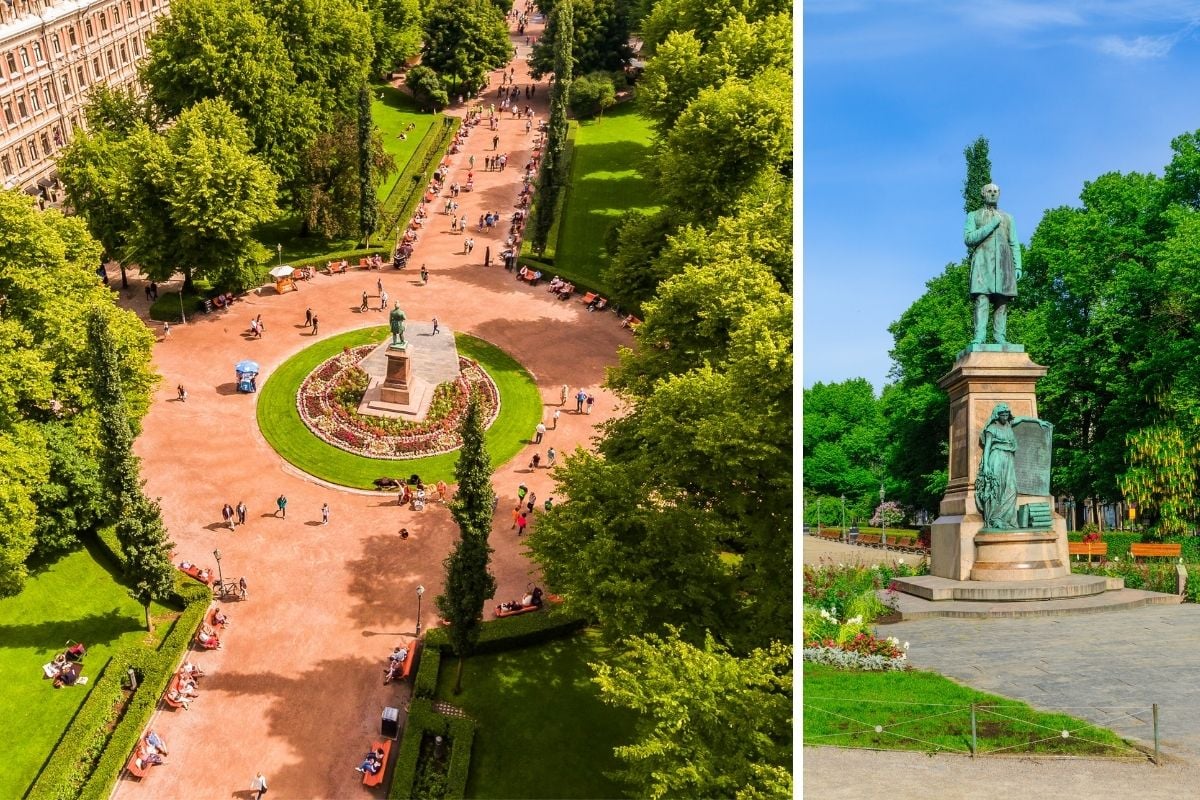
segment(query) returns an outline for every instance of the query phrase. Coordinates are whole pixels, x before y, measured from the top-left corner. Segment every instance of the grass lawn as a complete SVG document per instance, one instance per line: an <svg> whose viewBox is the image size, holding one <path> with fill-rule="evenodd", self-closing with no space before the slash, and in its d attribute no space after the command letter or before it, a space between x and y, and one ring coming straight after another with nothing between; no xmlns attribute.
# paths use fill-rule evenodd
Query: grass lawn
<svg viewBox="0 0 1200 800"><path fill-rule="evenodd" d="M0 797L21 797L93 686L96 678L119 645L148 639L144 627L144 610L115 579L99 550L88 548L68 554L41 569L18 596L0 599L0 704L0 719L5 720L4 758L0 758ZM42 666L64 649L67 639L83 641L88 647L83 674L90 677L89 686L54 689L51 681L43 677ZM157 619L172 618L179 613L154 604L151 612ZM156 638L167 634L168 624L156 625Z"/></svg>
<svg viewBox="0 0 1200 800"><path fill-rule="evenodd" d="M1069 716L1038 711L1023 703L977 691L937 674L923 671L883 672L858 672L805 663L803 695L804 744L903 750L969 752L971 745L970 704L977 703L976 720L979 753L1034 754L1147 758L1111 731ZM1060 734L1065 730L1071 733L1066 739Z"/></svg>
<svg viewBox="0 0 1200 800"><path fill-rule="evenodd" d="M384 149L395 158L396 171L390 174L378 187L378 197L382 201L388 196L418 145L430 129L441 119L441 115L421 113L411 97L398 89L389 85L376 85L373 89L372 116L381 133ZM412 130L406 130L410 124L416 125ZM405 135L405 139L400 138L401 133Z"/></svg>
<svg viewBox="0 0 1200 800"><path fill-rule="evenodd" d="M607 264L604 243L606 232L628 210L652 212L658 209L656 188L639 170L651 151L652 128L648 120L636 114L633 104L627 103L617 107L600 119L581 121L575 139L571 173L555 255L555 271L570 280L608 292L599 272Z"/></svg>
<svg viewBox="0 0 1200 800"><path fill-rule="evenodd" d="M605 660L610 654L596 633L586 631L568 638L497 654L471 657L464 666L463 693L451 694L458 662L453 656L443 657L437 697L461 708L478 721L466 794L470 798L606 798L626 796L620 785L604 774L619 767L612 748L630 741L633 719L625 712L602 704L587 663Z"/></svg>
<svg viewBox="0 0 1200 800"><path fill-rule="evenodd" d="M376 478L418 473L427 484L441 480L453 482L453 469L458 456L457 451L424 458L401 460L365 458L329 445L310 432L301 419L296 404L296 393L304 379L314 368L343 349L385 340L389 330L385 325L348 332L319 342L288 359L272 374L260 390L257 407L258 423L266 439L281 457L309 474L344 486L371 489ZM493 467L508 461L523 447L542 415L542 401L536 385L526 370L500 349L482 340L460 333L455 336L459 354L480 362L499 389L501 407L499 415L484 435Z"/></svg>

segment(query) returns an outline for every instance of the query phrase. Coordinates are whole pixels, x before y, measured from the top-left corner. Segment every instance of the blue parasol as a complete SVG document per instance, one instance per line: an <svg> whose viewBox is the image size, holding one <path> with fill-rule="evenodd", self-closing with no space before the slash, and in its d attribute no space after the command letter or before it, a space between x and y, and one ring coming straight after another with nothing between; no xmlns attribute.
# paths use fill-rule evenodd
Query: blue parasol
<svg viewBox="0 0 1200 800"><path fill-rule="evenodd" d="M256 362L249 360L244 360L237 363L234 369L239 373L259 373L259 366Z"/></svg>

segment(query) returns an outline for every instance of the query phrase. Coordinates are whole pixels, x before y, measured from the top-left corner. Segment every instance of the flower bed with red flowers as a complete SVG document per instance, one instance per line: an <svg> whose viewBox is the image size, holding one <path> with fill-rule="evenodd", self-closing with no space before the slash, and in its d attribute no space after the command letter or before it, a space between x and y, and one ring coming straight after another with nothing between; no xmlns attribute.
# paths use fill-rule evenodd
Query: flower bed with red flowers
<svg viewBox="0 0 1200 800"><path fill-rule="evenodd" d="M485 429L495 421L500 409L498 389L491 378L476 362L464 357L459 357L460 375L455 381L439 384L435 389L426 418L420 422L360 414L357 409L368 386L369 376L359 365L378 345L370 344L346 350L321 364L303 381L297 394L297 405L302 421L320 439L342 450L367 457L399 460L430 456L453 451L463 446L458 431L470 394L478 395Z"/></svg>

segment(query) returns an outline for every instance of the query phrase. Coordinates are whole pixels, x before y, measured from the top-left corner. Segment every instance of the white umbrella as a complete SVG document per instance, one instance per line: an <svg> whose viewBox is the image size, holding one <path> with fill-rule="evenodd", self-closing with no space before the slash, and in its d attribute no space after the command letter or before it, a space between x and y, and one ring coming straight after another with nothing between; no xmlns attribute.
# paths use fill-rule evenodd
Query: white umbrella
<svg viewBox="0 0 1200 800"><path fill-rule="evenodd" d="M293 268L289 265L283 265L270 269L270 275L278 279L280 279L293 276Z"/></svg>

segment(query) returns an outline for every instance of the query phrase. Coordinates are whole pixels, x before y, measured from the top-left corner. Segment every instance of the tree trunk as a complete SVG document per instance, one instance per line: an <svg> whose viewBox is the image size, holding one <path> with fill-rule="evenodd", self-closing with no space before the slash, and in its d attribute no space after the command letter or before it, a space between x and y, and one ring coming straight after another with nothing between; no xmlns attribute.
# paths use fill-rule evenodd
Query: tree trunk
<svg viewBox="0 0 1200 800"><path fill-rule="evenodd" d="M184 268L184 282L182 290L184 294L194 294L194 287L191 268Z"/></svg>
<svg viewBox="0 0 1200 800"><path fill-rule="evenodd" d="M461 693L462 689L462 677L465 658L461 656L458 659L455 684L452 692L456 695Z"/></svg>
<svg viewBox="0 0 1200 800"><path fill-rule="evenodd" d="M146 602L144 607L147 630L148 632L153 633L154 629L151 613L151 606L150 602Z"/></svg>
<svg viewBox="0 0 1200 800"><path fill-rule="evenodd" d="M129 285L127 275L126 266L124 262L118 262L121 276L121 281L122 289L127 289Z"/></svg>

